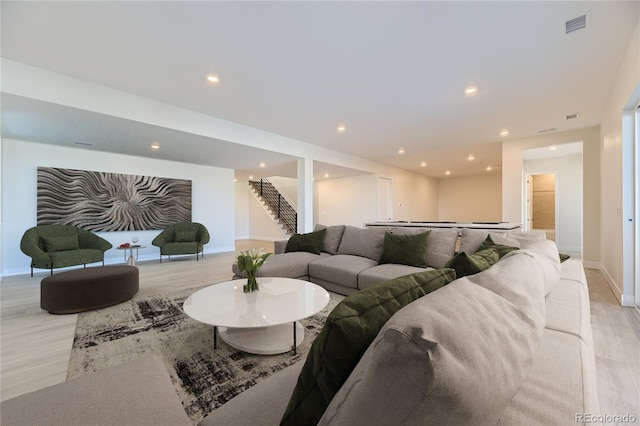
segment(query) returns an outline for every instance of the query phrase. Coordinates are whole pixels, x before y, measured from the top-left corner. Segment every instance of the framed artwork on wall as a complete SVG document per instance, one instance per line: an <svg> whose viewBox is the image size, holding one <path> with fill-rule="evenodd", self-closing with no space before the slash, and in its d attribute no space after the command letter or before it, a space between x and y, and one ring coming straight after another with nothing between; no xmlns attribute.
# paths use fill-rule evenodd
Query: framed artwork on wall
<svg viewBox="0 0 640 426"><path fill-rule="evenodd" d="M61 224L72 225L95 232L106 231L156 230L180 222L190 222L192 218L192 181L177 179L59 168L37 167L37 225Z"/></svg>

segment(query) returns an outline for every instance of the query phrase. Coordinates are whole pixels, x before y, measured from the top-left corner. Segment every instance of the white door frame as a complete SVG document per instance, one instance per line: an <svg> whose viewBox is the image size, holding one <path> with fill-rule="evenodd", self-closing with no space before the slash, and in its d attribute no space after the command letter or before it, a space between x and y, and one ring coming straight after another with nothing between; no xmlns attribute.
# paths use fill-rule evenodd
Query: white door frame
<svg viewBox="0 0 640 426"><path fill-rule="evenodd" d="M525 197L524 201L525 205L524 213L525 212L524 224L526 232L532 230L532 204L531 200L532 196L532 185L531 181L533 176L537 175L550 174L554 174L554 202L555 238L556 244L559 240L560 231L558 226L560 218L559 213L559 186L558 184L559 174L557 170L551 170L549 171L543 171L529 172L525 173L525 177L524 181L526 189L523 193Z"/></svg>

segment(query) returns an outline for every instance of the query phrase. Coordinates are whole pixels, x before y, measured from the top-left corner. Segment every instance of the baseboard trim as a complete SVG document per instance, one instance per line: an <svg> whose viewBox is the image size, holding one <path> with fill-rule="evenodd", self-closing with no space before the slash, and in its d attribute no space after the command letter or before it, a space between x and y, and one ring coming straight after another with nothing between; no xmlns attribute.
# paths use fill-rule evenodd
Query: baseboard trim
<svg viewBox="0 0 640 426"><path fill-rule="evenodd" d="M635 306L635 301L633 296L623 294L621 302L622 306L631 307Z"/></svg>
<svg viewBox="0 0 640 426"><path fill-rule="evenodd" d="M600 269L602 273L610 288L614 294L617 300L623 305L624 305L623 300L623 293L614 280L603 265L601 265Z"/></svg>
<svg viewBox="0 0 640 426"><path fill-rule="evenodd" d="M582 261L583 267L589 269L594 269L601 270L602 268L602 266L600 262L588 261Z"/></svg>
<svg viewBox="0 0 640 426"><path fill-rule="evenodd" d="M276 241L285 240L289 238L285 236L281 237L268 237L256 236L252 236L248 239L260 240L269 241Z"/></svg>

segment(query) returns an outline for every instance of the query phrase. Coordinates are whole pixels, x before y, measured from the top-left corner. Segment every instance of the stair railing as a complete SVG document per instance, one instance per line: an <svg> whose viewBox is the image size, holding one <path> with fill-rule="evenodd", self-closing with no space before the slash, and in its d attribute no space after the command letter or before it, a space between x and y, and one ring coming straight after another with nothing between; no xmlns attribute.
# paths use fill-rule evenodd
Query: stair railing
<svg viewBox="0 0 640 426"><path fill-rule="evenodd" d="M274 185L265 178L262 178L258 180L249 180L249 185L257 191L270 209L276 216L279 221L283 224L289 233L293 234L297 232L297 212L275 187Z"/></svg>

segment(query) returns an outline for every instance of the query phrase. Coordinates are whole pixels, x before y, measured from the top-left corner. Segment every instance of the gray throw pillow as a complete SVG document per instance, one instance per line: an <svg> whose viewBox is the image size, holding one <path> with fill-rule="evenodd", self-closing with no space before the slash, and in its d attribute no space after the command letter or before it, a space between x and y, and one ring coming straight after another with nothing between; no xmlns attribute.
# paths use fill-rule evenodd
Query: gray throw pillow
<svg viewBox="0 0 640 426"><path fill-rule="evenodd" d="M346 226L344 225L324 226L326 225L317 224L313 230L316 231L326 229L326 231L322 245L322 251L331 254L337 254L343 235Z"/></svg>
<svg viewBox="0 0 640 426"><path fill-rule="evenodd" d="M377 261L379 261L383 248L385 229L375 228L359 228L351 226L346 226L337 254L353 255L368 258Z"/></svg>

